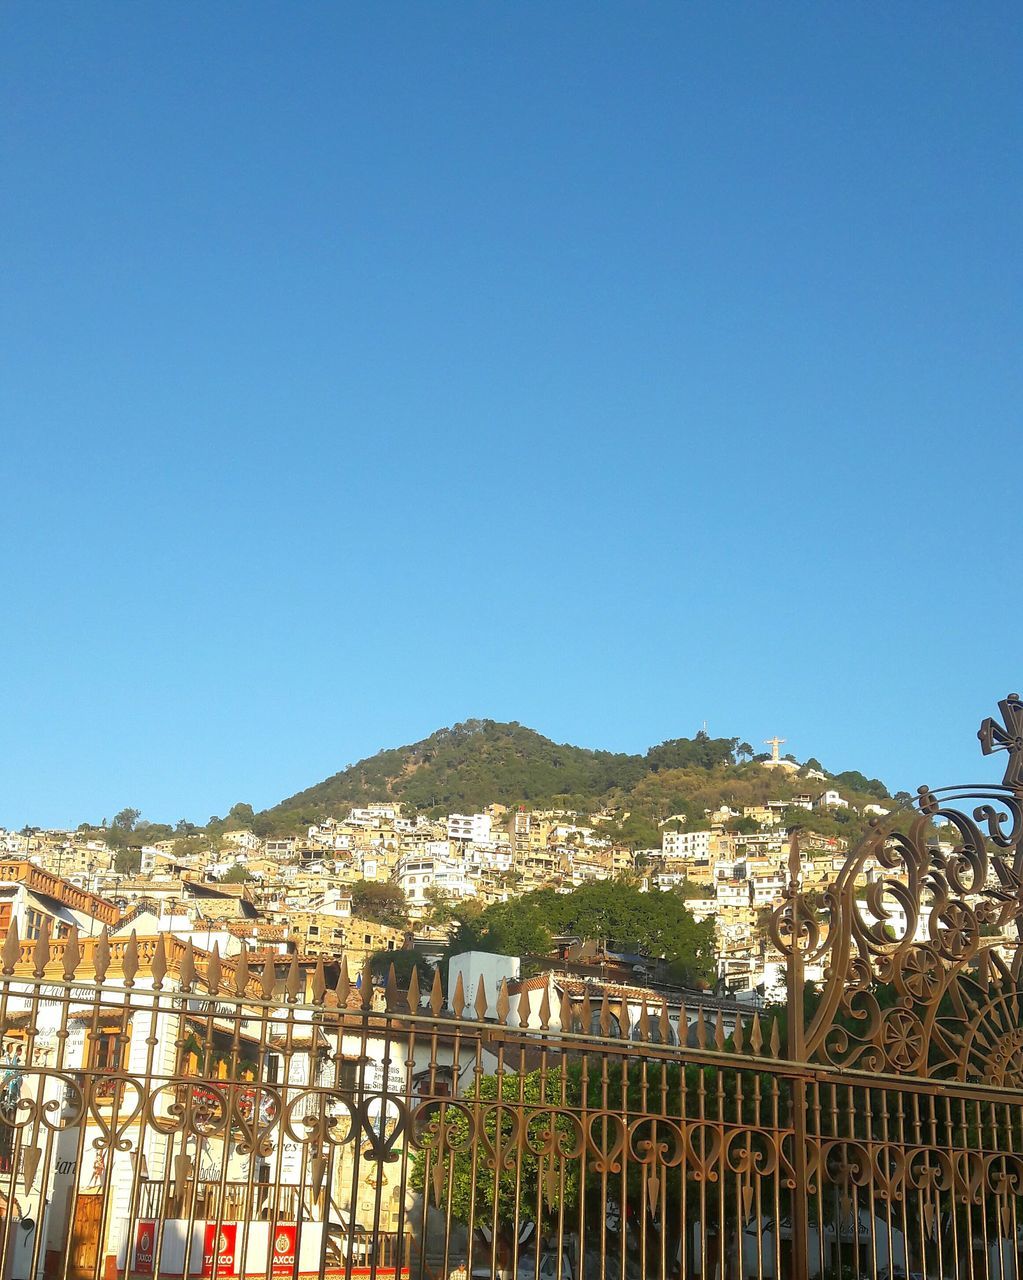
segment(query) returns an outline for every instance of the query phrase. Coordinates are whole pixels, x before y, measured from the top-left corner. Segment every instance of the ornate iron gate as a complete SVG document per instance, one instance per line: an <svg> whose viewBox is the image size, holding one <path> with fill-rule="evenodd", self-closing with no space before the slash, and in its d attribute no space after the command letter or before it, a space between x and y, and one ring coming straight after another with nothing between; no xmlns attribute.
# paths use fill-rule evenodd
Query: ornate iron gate
<svg viewBox="0 0 1023 1280"><path fill-rule="evenodd" d="M0 953L0 1246L4 1277L335 1276L428 1280L690 1280L1020 1278L1023 1243L1023 1047L1019 931L1023 886L1023 707L1013 695L980 732L984 752L1007 749L1004 784L920 792L913 808L877 824L826 888L812 890L797 842L791 845L788 892L770 927L788 970L788 1000L769 1013L696 996L685 1006L536 980L486 990L397 988L322 960L307 973L293 957L283 973L272 957L225 959L166 938L19 938L12 927Z"/></svg>

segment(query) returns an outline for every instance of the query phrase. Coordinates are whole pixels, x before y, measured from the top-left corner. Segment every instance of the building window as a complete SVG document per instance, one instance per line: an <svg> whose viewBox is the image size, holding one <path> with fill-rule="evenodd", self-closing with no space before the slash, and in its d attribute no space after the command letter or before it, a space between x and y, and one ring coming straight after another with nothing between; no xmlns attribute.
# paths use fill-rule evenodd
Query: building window
<svg viewBox="0 0 1023 1280"><path fill-rule="evenodd" d="M34 940L38 938L42 931L44 917L42 912L29 908L26 914L26 939L30 940Z"/></svg>
<svg viewBox="0 0 1023 1280"><path fill-rule="evenodd" d="M90 1069L101 1071L116 1071L124 1068L127 1056L127 1044L123 1041L120 1029L101 1029L93 1035L91 1040L88 1065Z"/></svg>

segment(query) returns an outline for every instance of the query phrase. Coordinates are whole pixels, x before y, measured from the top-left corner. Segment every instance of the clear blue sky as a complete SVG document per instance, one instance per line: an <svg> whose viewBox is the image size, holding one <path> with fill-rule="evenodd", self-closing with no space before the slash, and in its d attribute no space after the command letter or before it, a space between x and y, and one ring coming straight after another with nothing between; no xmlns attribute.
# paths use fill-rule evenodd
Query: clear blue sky
<svg viewBox="0 0 1023 1280"><path fill-rule="evenodd" d="M3 579L0 823L68 824L136 805L152 820L203 819L243 799L261 808L365 755L474 715L519 720L563 741L631 751L700 728L757 741L778 732L799 757L882 775L894 788L1001 775L1000 763L980 761L974 731L998 697L1023 685L1020 590L1021 10L1017 4L50 4L21 0L0 16L2 314L0 318Z"/></svg>

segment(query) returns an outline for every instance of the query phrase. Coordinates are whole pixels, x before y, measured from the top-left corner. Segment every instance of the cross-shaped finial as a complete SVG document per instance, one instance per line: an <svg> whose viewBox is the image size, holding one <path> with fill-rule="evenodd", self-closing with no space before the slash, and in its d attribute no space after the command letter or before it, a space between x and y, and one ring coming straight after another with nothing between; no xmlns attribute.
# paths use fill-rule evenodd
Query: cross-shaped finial
<svg viewBox="0 0 1023 1280"><path fill-rule="evenodd" d="M984 720L978 732L983 754L988 755L1000 750L1007 751L1009 756L1003 780L1004 785L1015 790L1023 789L1023 706L1019 694L1012 693L999 703L1003 725L990 717Z"/></svg>

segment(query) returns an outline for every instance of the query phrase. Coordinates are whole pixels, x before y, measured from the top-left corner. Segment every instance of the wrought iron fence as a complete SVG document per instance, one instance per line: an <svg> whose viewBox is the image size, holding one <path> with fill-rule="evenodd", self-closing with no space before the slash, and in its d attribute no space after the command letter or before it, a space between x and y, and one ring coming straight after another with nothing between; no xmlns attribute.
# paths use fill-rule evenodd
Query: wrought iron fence
<svg viewBox="0 0 1023 1280"><path fill-rule="evenodd" d="M819 1280L1019 1279L1023 1265L1023 1029L1018 928L1023 895L1020 703L1006 699L1002 726L981 729L985 750L1004 740L1011 758L1004 785L939 793L922 789L915 809L876 826L831 886L815 897L804 888L795 844L786 896L772 927L788 966L788 1002L776 1016L630 1000L538 983L455 989L384 986L321 958L309 977L293 959L283 993L272 961L253 968L246 953L230 961L169 939L19 938L13 926L0 952L0 1280L333 1275L402 1280ZM827 965L818 994L803 989L809 965Z"/></svg>

